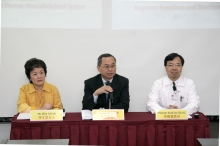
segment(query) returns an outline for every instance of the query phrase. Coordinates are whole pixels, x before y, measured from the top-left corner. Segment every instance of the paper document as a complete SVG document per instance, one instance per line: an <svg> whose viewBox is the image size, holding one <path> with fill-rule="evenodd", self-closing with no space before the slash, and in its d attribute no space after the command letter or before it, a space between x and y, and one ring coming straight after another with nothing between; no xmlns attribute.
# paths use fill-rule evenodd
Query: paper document
<svg viewBox="0 0 220 146"><path fill-rule="evenodd" d="M20 113L18 117L16 118L19 120L26 119L30 119L30 113Z"/></svg>
<svg viewBox="0 0 220 146"><path fill-rule="evenodd" d="M92 111L88 110L83 110L82 109L81 114L83 120L88 120L92 119Z"/></svg>

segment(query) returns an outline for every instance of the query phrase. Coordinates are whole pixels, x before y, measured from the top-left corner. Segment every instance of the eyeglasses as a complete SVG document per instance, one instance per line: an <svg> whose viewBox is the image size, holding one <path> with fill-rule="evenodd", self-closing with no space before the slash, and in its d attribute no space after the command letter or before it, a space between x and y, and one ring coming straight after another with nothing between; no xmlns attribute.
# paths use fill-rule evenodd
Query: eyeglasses
<svg viewBox="0 0 220 146"><path fill-rule="evenodd" d="M116 67L116 65L110 65L112 66L107 65L105 66L101 67L107 70L110 69L115 69Z"/></svg>
<svg viewBox="0 0 220 146"><path fill-rule="evenodd" d="M177 68L181 68L183 66L180 64L167 64L169 65L165 65L170 68L176 67Z"/></svg>

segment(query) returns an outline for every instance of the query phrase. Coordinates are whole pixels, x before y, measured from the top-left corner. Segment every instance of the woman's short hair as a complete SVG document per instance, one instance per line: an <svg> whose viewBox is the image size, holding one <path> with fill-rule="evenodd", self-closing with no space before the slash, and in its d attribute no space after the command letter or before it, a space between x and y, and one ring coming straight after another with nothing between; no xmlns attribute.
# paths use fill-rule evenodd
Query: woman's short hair
<svg viewBox="0 0 220 146"><path fill-rule="evenodd" d="M46 77L47 72L47 68L45 62L42 60L36 58L32 58L28 60L27 60L24 66L26 75L30 82L31 84L32 82L30 79L30 72L34 70L36 68L41 68L41 66L44 70L45 74Z"/></svg>

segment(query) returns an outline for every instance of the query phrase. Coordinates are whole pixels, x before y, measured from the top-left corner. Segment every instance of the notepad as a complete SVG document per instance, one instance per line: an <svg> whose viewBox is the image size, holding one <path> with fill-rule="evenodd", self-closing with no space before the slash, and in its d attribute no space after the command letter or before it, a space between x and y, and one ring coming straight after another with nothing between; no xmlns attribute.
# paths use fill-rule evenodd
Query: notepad
<svg viewBox="0 0 220 146"><path fill-rule="evenodd" d="M30 113L20 113L17 118L17 120L19 120L30 119Z"/></svg>
<svg viewBox="0 0 220 146"><path fill-rule="evenodd" d="M92 119L92 111L88 110L81 110L81 115L83 120L88 120Z"/></svg>

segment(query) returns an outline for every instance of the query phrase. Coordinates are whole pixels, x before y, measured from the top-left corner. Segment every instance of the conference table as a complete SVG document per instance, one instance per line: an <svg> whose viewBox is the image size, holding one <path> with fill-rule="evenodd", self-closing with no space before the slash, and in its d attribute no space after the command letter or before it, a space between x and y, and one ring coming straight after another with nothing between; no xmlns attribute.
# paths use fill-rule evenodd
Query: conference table
<svg viewBox="0 0 220 146"><path fill-rule="evenodd" d="M125 114L125 120L121 120L113 121L115 120L102 121L82 120L81 113L66 113L65 118L61 121L50 121L36 122L28 120L17 120L18 114L13 117L11 125L10 140L29 139L69 139L69 145L94 145L125 146L197 146L197 138L210 138L209 119L202 113L198 112L200 116L196 120L192 115L192 119L186 120L155 120L155 115L148 112L129 112Z"/></svg>

